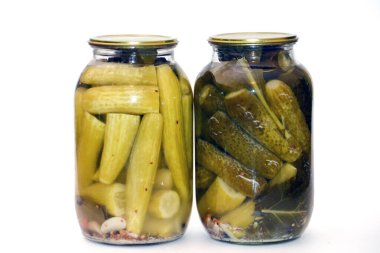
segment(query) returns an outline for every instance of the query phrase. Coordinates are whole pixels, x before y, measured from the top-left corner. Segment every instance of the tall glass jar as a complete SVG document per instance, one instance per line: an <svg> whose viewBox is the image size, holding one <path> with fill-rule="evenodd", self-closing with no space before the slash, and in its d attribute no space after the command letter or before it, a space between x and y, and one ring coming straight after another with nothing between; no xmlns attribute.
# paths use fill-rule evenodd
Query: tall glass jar
<svg viewBox="0 0 380 253"><path fill-rule="evenodd" d="M236 33L212 36L209 41L213 48L212 62L200 73L195 85L196 167L196 191L198 211L204 225L211 237L218 240L238 243L255 244L288 240L299 237L309 222L312 210L313 200L311 128L312 124L312 89L310 77L305 68L294 59L293 46L297 40L296 35L277 33Z"/></svg>
<svg viewBox="0 0 380 253"><path fill-rule="evenodd" d="M91 38L89 44L93 47L94 57L82 72L75 91L76 151L76 208L79 221L84 236L91 240L111 244L145 244L169 241L182 237L190 214L192 198L192 91L186 76L174 59L174 49L178 40L163 36L143 35L111 35Z"/></svg>

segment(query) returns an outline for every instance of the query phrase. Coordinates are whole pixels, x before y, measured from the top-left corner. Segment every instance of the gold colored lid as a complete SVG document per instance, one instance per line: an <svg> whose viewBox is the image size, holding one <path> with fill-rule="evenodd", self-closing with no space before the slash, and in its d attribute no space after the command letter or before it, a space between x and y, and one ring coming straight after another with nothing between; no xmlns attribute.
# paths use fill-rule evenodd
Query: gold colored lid
<svg viewBox="0 0 380 253"><path fill-rule="evenodd" d="M241 33L228 33L220 34L212 36L208 39L209 43L215 45L275 45L296 42L298 39L296 35L287 33L267 32L243 32Z"/></svg>
<svg viewBox="0 0 380 253"><path fill-rule="evenodd" d="M133 34L122 34L118 35L106 35L98 36L90 38L89 43L90 45L95 46L117 48L121 48L142 47L158 47L158 48L174 46L178 43L177 39L171 37L158 35Z"/></svg>

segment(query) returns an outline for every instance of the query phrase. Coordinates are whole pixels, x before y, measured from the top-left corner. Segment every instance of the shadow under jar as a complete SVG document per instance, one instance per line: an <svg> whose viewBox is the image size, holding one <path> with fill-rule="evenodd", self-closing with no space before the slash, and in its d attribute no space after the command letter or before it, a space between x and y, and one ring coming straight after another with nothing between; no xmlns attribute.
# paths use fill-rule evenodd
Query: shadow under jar
<svg viewBox="0 0 380 253"><path fill-rule="evenodd" d="M186 76L174 60L174 49L178 40L163 36L144 35L110 35L91 38L89 44L93 47L94 57L81 74L75 93L76 149L76 207L78 219L84 236L91 240L111 244L145 244L172 241L182 236L186 228L191 208L192 194L192 91Z"/></svg>
<svg viewBox="0 0 380 253"><path fill-rule="evenodd" d="M299 237L306 227L310 219L313 202L312 157L311 135L312 117L312 87L309 75L302 65L296 62L293 52L293 46L298 39L295 35L279 33L234 33L211 36L209 42L213 48L212 62L204 68L198 77L195 86L196 181L196 192L198 212L205 227L212 238L223 241L246 244L258 244L283 241Z"/></svg>

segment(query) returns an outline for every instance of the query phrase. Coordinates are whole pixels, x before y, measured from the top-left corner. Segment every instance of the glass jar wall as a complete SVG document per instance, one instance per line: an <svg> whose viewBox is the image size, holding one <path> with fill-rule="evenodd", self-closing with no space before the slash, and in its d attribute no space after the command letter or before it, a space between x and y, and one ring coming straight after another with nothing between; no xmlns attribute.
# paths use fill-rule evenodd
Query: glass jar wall
<svg viewBox="0 0 380 253"><path fill-rule="evenodd" d="M90 240L113 244L139 244L154 243L174 240L183 234L190 214L192 196L192 91L186 76L174 60L173 50L178 41L167 37L147 35L113 35L95 37L88 42L94 49L94 57L81 74L75 93L76 149L76 207L78 218L83 234Z"/></svg>
<svg viewBox="0 0 380 253"><path fill-rule="evenodd" d="M287 240L299 237L309 222L312 210L313 200L311 132L312 121L312 89L310 77L305 69L294 59L293 46L297 39L295 35L276 33L239 33L212 36L209 41L213 48L212 62L205 67L198 77L195 87L196 180L197 206L201 220L211 237L218 240L240 243L255 244Z"/></svg>

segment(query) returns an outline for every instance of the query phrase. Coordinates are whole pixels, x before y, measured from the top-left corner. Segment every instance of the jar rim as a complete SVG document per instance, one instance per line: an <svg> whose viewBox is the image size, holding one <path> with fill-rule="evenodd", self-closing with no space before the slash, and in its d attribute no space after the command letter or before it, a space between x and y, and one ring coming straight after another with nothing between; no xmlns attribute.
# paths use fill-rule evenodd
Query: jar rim
<svg viewBox="0 0 380 253"><path fill-rule="evenodd" d="M214 35L208 38L208 42L212 45L274 45L292 43L296 42L299 38L294 34L289 33L273 32L239 32L237 33L226 33Z"/></svg>
<svg viewBox="0 0 380 253"><path fill-rule="evenodd" d="M92 46L104 47L115 48L125 48L146 47L161 48L174 46L178 44L178 40L172 37L160 35L142 34L115 34L111 35L104 35L91 37L88 42Z"/></svg>

